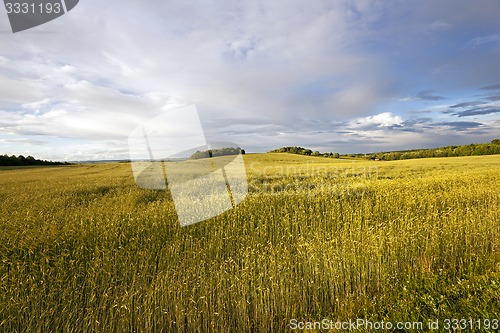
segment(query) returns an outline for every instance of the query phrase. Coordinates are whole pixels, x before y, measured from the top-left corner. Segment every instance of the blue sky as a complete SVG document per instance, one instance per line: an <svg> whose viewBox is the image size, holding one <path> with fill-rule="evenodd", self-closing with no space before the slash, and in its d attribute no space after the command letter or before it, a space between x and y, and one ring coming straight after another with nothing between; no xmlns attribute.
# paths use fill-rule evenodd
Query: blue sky
<svg viewBox="0 0 500 333"><path fill-rule="evenodd" d="M0 153L32 155L38 158L61 160L128 159L127 136L141 123L175 107L196 104L208 140L234 142L251 152L261 152L283 146L298 145L322 151L367 152L486 142L500 136L500 1L465 1L297 1L150 1L82 0L70 13L39 27L12 35L5 10L0 8Z"/></svg>

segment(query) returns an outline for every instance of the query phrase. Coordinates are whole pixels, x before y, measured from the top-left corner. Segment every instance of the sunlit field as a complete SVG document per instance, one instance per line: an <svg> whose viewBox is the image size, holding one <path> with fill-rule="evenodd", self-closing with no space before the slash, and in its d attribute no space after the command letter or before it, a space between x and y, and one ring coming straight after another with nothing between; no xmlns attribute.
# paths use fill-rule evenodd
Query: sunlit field
<svg viewBox="0 0 500 333"><path fill-rule="evenodd" d="M212 219L184 228L179 226L173 203L167 192L142 189L136 187L129 163L119 163L47 167L0 168L0 332L289 332L291 320L306 321L364 319L392 321L423 321L448 318L500 318L500 156L455 157L397 161L377 161L338 159L281 154L245 155L249 187L248 197L234 209Z"/></svg>

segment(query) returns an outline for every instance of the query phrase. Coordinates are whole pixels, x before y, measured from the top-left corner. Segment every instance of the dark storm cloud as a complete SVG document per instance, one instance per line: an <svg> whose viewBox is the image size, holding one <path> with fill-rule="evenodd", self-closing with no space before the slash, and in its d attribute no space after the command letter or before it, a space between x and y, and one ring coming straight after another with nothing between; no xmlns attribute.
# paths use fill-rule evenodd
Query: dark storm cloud
<svg viewBox="0 0 500 333"><path fill-rule="evenodd" d="M500 84L494 84L496 85L491 85L480 88L482 90L500 90Z"/></svg>
<svg viewBox="0 0 500 333"><path fill-rule="evenodd" d="M423 117L425 118L419 118L406 120L403 124L406 126L412 126L416 124L424 124L432 122L432 118L428 117Z"/></svg>
<svg viewBox="0 0 500 333"><path fill-rule="evenodd" d="M485 98L486 100L493 101L499 101L500 99L500 94L496 94L498 95L494 95L486 97Z"/></svg>
<svg viewBox="0 0 500 333"><path fill-rule="evenodd" d="M453 127L454 130L466 130L474 128L479 128L477 127L483 126L483 124L478 122L458 121L454 122L447 122L433 123L433 126L444 126Z"/></svg>
<svg viewBox="0 0 500 333"><path fill-rule="evenodd" d="M470 102L466 102L460 103L450 106L450 108L462 108L476 106L484 104L486 104L486 102L478 101L472 101Z"/></svg>
<svg viewBox="0 0 500 333"><path fill-rule="evenodd" d="M422 91L418 93L415 97L421 100L433 101L437 101L446 99L446 97L442 96L436 95L434 91L430 90L425 90L427 91Z"/></svg>
<svg viewBox="0 0 500 333"><path fill-rule="evenodd" d="M498 113L500 112L500 108L490 107L480 107L476 108L473 108L465 111L454 113L453 115L460 117L474 116L491 114Z"/></svg>
<svg viewBox="0 0 500 333"><path fill-rule="evenodd" d="M347 141L337 140L332 140L325 142L327 145L338 146L343 146L350 147L354 144L362 144L371 145L378 144L387 143L391 142L389 140L385 140L381 137L375 138L371 137L369 138L363 138L359 139L355 138L351 138ZM353 134L354 137L358 136Z"/></svg>
<svg viewBox="0 0 500 333"><path fill-rule="evenodd" d="M492 94L482 98L484 99L482 100L495 101L500 101L500 84L495 84L493 85L485 86L481 88L480 89L480 90L484 90ZM491 92L495 90L497 91L493 92Z"/></svg>

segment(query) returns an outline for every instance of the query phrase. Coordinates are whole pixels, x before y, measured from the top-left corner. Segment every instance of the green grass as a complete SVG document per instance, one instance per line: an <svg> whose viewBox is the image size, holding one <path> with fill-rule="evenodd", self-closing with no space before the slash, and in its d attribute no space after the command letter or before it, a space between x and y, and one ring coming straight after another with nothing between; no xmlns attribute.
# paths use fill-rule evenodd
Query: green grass
<svg viewBox="0 0 500 333"><path fill-rule="evenodd" d="M391 321L424 321L448 318L500 318L500 218L499 214L500 156L440 158L384 162L318 158L283 154L245 155L250 189L248 197L236 208L210 220L183 228L179 226L172 201L165 192L136 188L128 163L0 170L0 331L11 332L275 332L290 331L289 320L311 321L326 318L336 321L358 318Z"/></svg>

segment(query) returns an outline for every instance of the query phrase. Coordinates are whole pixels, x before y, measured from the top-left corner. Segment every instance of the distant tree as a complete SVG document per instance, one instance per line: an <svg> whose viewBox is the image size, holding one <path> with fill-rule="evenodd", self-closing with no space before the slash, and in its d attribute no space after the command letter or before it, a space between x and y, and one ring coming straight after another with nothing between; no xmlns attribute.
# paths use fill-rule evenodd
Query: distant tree
<svg viewBox="0 0 500 333"><path fill-rule="evenodd" d="M71 163L65 162L56 162L44 160L38 160L31 156L25 157L23 155L15 156L16 155L9 156L5 154L0 156L0 166L15 166L38 165L67 165Z"/></svg>
<svg viewBox="0 0 500 333"><path fill-rule="evenodd" d="M23 155L19 155L18 157L18 161L19 165L27 165L26 159Z"/></svg>
<svg viewBox="0 0 500 333"><path fill-rule="evenodd" d="M474 144L459 146L449 146L436 148L412 150L402 151L382 152L371 154L351 154L345 156L356 157L360 157L370 159L376 159L390 161L394 160L422 158L443 157L481 155L500 154L500 139L495 139L490 142L492 143L482 144ZM331 152L321 153L318 151L312 151L309 149L293 146L295 147L284 147L270 151L272 153L287 153L335 158L339 158L340 154Z"/></svg>
<svg viewBox="0 0 500 333"><path fill-rule="evenodd" d="M194 159L209 158L210 156L210 155L209 151L203 151L205 152L199 151L197 151L191 155L190 158L190 159Z"/></svg>
<svg viewBox="0 0 500 333"><path fill-rule="evenodd" d="M496 139L488 144L474 144L459 146L449 146L437 148L404 151L384 152L375 154L376 158L383 160L389 160L410 159L419 158L442 157L464 156L481 155L500 154L500 139ZM373 154L369 155L365 155L365 158L373 159Z"/></svg>
<svg viewBox="0 0 500 333"><path fill-rule="evenodd" d="M270 151L270 153L287 153L304 155L309 156L320 156L327 157L338 158L341 156L337 153L334 153L330 152L322 153L318 151L313 151L310 149L305 148L301 147L294 146L292 147L284 147L276 149Z"/></svg>
<svg viewBox="0 0 500 333"><path fill-rule="evenodd" d="M12 156L11 154L10 159L12 163L11 165L15 166L19 165L19 160L17 156L13 155Z"/></svg>
<svg viewBox="0 0 500 333"><path fill-rule="evenodd" d="M27 164L30 165L35 165L36 163L36 159L32 156L28 156L26 159Z"/></svg>
<svg viewBox="0 0 500 333"><path fill-rule="evenodd" d="M1 155L3 156L0 156L0 165L3 166L8 166L12 165L12 162L9 156L5 155Z"/></svg>
<svg viewBox="0 0 500 333"><path fill-rule="evenodd" d="M241 153L244 154L243 150L241 148L227 147L228 148L210 149L212 150L202 151L197 151L189 157L191 158L189 159L198 159L212 157L220 156L237 155Z"/></svg>

